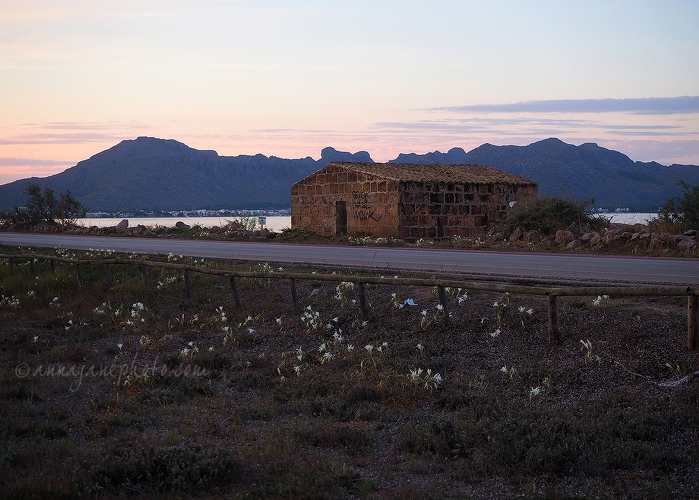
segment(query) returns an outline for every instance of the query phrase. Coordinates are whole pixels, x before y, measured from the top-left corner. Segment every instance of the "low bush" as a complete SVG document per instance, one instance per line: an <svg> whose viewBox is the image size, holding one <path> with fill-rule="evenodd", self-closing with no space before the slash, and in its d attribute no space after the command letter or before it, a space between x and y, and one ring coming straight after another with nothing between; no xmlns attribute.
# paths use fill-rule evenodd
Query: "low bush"
<svg viewBox="0 0 699 500"><path fill-rule="evenodd" d="M550 235L561 229L565 229L573 224L586 225L593 229L600 228L610 222L606 217L589 213L587 208L592 201L576 201L572 199L552 196L538 197L533 203L522 206L517 206L508 214L505 224L507 230L511 231L518 227L526 231L535 230L544 235Z"/></svg>
<svg viewBox="0 0 699 500"><path fill-rule="evenodd" d="M699 229L699 184L691 186L681 181L678 183L684 190L682 197L674 197L669 199L660 211L657 218L652 221L649 225L651 228L665 232L674 233L680 233L688 229Z"/></svg>

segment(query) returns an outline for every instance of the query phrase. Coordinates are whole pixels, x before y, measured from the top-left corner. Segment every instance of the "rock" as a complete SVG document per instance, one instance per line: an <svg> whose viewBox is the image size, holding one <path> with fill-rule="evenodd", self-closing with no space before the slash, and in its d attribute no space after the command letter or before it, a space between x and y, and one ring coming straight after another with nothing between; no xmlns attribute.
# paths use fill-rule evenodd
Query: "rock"
<svg viewBox="0 0 699 500"><path fill-rule="evenodd" d="M539 238L539 234L538 231L534 230L529 230L524 236L524 240L528 242L532 242L537 240Z"/></svg>
<svg viewBox="0 0 699 500"><path fill-rule="evenodd" d="M661 234L657 233L651 233L650 236L650 248L653 249L659 249L664 247L665 245L665 241L661 238Z"/></svg>
<svg viewBox="0 0 699 500"><path fill-rule="evenodd" d="M191 227L191 226L181 221L179 221L175 224L175 228L180 229L190 229Z"/></svg>
<svg viewBox="0 0 699 500"><path fill-rule="evenodd" d="M684 236L697 236L697 235L699 232L699 231L695 229L690 229L692 230L688 230L683 233Z"/></svg>
<svg viewBox="0 0 699 500"><path fill-rule="evenodd" d="M510 236L509 241L513 242L517 241L522 238L523 232L521 228L517 226Z"/></svg>
<svg viewBox="0 0 699 500"><path fill-rule="evenodd" d="M577 249L580 245L580 244L579 240L576 239L567 244L566 247L569 249Z"/></svg>
<svg viewBox="0 0 699 500"><path fill-rule="evenodd" d="M622 239L622 235L614 231L606 233L602 239L603 243L607 244L607 245Z"/></svg>
<svg viewBox="0 0 699 500"><path fill-rule="evenodd" d="M555 243L560 244L567 244L575 239L575 235L571 231L565 230L557 230L555 238Z"/></svg>
<svg viewBox="0 0 699 500"><path fill-rule="evenodd" d="M594 236L598 235L598 233L594 232L586 232L580 236L580 240L584 242L590 241Z"/></svg>
<svg viewBox="0 0 699 500"><path fill-rule="evenodd" d="M123 219L115 226L116 231L121 232L125 232L128 228L129 224L128 219Z"/></svg>
<svg viewBox="0 0 699 500"><path fill-rule="evenodd" d="M602 236L597 233L593 233L593 235L589 240L591 245L595 246L601 243L602 241Z"/></svg>
<svg viewBox="0 0 699 500"><path fill-rule="evenodd" d="M698 244L696 240L690 236L684 236L677 244L677 248L687 251L692 251L697 249Z"/></svg>
<svg viewBox="0 0 699 500"><path fill-rule="evenodd" d="M622 238L631 240L635 234L627 231L626 231L621 234L621 236Z"/></svg>
<svg viewBox="0 0 699 500"><path fill-rule="evenodd" d="M581 235L581 231L579 226L576 224L571 224L567 229L567 231L571 232L576 238L580 236Z"/></svg>

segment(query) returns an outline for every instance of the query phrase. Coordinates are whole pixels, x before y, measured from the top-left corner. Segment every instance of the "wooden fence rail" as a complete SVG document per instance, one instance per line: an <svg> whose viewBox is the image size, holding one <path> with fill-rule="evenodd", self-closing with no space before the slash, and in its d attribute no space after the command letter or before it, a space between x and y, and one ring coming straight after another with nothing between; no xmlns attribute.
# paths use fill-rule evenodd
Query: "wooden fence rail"
<svg viewBox="0 0 699 500"><path fill-rule="evenodd" d="M22 260L29 259L32 273L35 274L35 263L38 259L51 261L51 271L55 273L55 262L62 262L76 266L78 280L82 281L82 265L105 265L108 285L112 284L111 265L132 265L141 266L143 280L147 281L147 267L172 269L184 271L185 281L185 295L188 300L191 295L191 272L225 277L229 278L234 301L238 308L241 304L235 278L274 279L285 279L290 281L292 304L292 310L296 316L299 312L296 289L296 280L340 282L349 282L357 284L361 311L364 318L368 319L369 311L365 286L371 284L428 287L437 287L446 322L450 321L446 288L529 295L548 296L548 332L550 341L556 341L560 335L558 324L557 298L563 296L688 296L688 313L687 344L689 350L696 350L699 343L699 286L571 286L567 287L518 285L505 283L465 281L464 280L411 278L282 272L250 271L237 271L207 268L178 263L122 259L73 259L62 257L37 254L0 254L0 258L9 260L12 267L15 259Z"/></svg>

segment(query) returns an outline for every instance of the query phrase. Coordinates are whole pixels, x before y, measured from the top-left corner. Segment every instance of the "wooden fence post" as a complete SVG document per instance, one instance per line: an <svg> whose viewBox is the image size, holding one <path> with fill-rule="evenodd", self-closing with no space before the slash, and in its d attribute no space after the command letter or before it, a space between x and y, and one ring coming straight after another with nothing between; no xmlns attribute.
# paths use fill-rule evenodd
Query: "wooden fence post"
<svg viewBox="0 0 699 500"><path fill-rule="evenodd" d="M141 267L142 276L144 281L144 284L147 284L148 276L147 266L143 265Z"/></svg>
<svg viewBox="0 0 699 500"><path fill-rule="evenodd" d="M294 316L298 316L299 313L297 297L296 282L294 278L290 279L291 292L292 300L292 309Z"/></svg>
<svg viewBox="0 0 699 500"><path fill-rule="evenodd" d="M688 350L697 350L697 344L699 344L699 295L688 296Z"/></svg>
<svg viewBox="0 0 699 500"><path fill-rule="evenodd" d="M108 287L112 288L112 277L111 268L109 263L106 264L106 269L107 277Z"/></svg>
<svg viewBox="0 0 699 500"><path fill-rule="evenodd" d="M186 299L190 299L191 295L190 280L190 274L188 269L185 269L184 273L185 283L185 293Z"/></svg>
<svg viewBox="0 0 699 500"><path fill-rule="evenodd" d="M35 260L32 256L30 259L30 267L32 275L36 276L35 265Z"/></svg>
<svg viewBox="0 0 699 500"><path fill-rule="evenodd" d="M439 286L438 288L440 303L443 307L444 319L447 323L452 324L453 322L451 317L449 316L448 305L446 294L446 290L444 286Z"/></svg>
<svg viewBox="0 0 699 500"><path fill-rule="evenodd" d="M55 259L50 259L50 264L52 273L55 274L56 270L55 263Z"/></svg>
<svg viewBox="0 0 699 500"><path fill-rule="evenodd" d="M77 263L76 268L77 266L77 275L78 283L81 284L82 284L83 278L82 271L82 267L81 263Z"/></svg>
<svg viewBox="0 0 699 500"><path fill-rule="evenodd" d="M230 275L229 279L235 305L235 306L239 308L241 304L240 303L237 286L236 284L235 277Z"/></svg>
<svg viewBox="0 0 699 500"><path fill-rule="evenodd" d="M360 307L362 314L364 320L368 320L369 316L369 311L368 304L366 299L365 288L364 283L358 283Z"/></svg>
<svg viewBox="0 0 699 500"><path fill-rule="evenodd" d="M548 327L549 341L552 342L559 339L558 319L557 308L557 295L553 294L548 294Z"/></svg>

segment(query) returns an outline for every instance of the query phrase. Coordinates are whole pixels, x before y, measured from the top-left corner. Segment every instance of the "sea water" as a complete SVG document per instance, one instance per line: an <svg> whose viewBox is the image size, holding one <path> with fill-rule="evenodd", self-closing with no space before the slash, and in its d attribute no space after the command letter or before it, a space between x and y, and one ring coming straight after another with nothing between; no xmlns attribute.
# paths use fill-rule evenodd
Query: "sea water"
<svg viewBox="0 0 699 500"><path fill-rule="evenodd" d="M152 218L126 217L129 223L129 227L134 227L140 224L149 227L161 226L166 227L174 227L179 220L191 226L198 225L202 227L224 226L231 221L236 220L235 216L230 217L156 217ZM291 227L291 216L267 216L264 227L279 233L282 229ZM123 218L87 218L77 219L77 224L88 227L94 226L105 227L116 226ZM257 216L252 218L257 221Z"/></svg>
<svg viewBox="0 0 699 500"><path fill-rule="evenodd" d="M157 226L174 227L177 222L181 221L191 226L198 225L203 227L224 226L230 221L236 219L236 217L170 217L144 218L132 217L128 219L129 223L129 227L134 227L140 224L153 227ZM610 218L612 223L633 224L639 223L646 224L650 220L657 217L657 213L608 213L600 215ZM291 227L291 216L267 216L265 225L264 227L277 232ZM77 220L78 224L88 227L93 226L103 227L116 226L123 218L86 218Z"/></svg>

